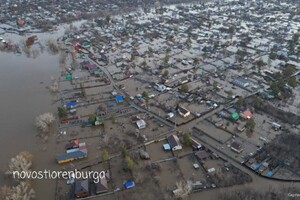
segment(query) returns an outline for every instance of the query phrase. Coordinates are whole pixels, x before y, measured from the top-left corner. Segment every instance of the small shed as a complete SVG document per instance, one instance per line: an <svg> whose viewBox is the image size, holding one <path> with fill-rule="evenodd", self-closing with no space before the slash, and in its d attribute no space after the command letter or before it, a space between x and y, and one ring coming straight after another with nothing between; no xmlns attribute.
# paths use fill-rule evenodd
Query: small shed
<svg viewBox="0 0 300 200"><path fill-rule="evenodd" d="M269 177L273 176L273 172L272 171L268 171L268 173L267 173Z"/></svg>
<svg viewBox="0 0 300 200"><path fill-rule="evenodd" d="M170 151L171 149L170 145L167 143L165 144L163 144L163 149L166 151Z"/></svg>
<svg viewBox="0 0 300 200"><path fill-rule="evenodd" d="M141 119L137 121L136 124L139 129L147 128L146 127L146 122L143 120Z"/></svg>
<svg viewBox="0 0 300 200"><path fill-rule="evenodd" d="M239 119L239 114L235 112L236 113L234 113L231 115L232 119L237 120Z"/></svg>
<svg viewBox="0 0 300 200"><path fill-rule="evenodd" d="M242 145L240 143L236 142L232 142L231 146L231 150L235 151L237 153L241 153L243 150Z"/></svg>
<svg viewBox="0 0 300 200"><path fill-rule="evenodd" d="M167 140L172 150L172 151L181 150L182 148L182 146L180 144L179 139L177 135L171 135L167 137Z"/></svg>
<svg viewBox="0 0 300 200"><path fill-rule="evenodd" d="M125 189L129 189L135 187L135 185L134 181L127 181L123 184Z"/></svg>
<svg viewBox="0 0 300 200"><path fill-rule="evenodd" d="M66 80L71 81L72 79L72 75L71 74L67 74L66 76Z"/></svg>

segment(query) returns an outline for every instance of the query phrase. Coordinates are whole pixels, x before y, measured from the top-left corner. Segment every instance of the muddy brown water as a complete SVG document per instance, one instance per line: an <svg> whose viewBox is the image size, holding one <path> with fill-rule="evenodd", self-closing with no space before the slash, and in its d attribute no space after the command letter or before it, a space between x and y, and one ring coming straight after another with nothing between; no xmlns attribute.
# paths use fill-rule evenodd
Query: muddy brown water
<svg viewBox="0 0 300 200"><path fill-rule="evenodd" d="M54 158L56 149L49 146L55 141L53 136L47 144L41 144L36 136L38 132L34 126L34 120L36 116L45 112L55 112L56 106L51 104L54 98L46 88L49 84L51 80L51 76L57 77L59 73L58 61L58 57L46 54L41 54L38 58L34 59L27 58L23 55L17 56L11 53L0 53L0 92L1 96L0 101L1 112L0 117L1 136L0 143L0 185L12 183L8 179L3 176L4 171L7 170L7 166L10 159L21 151L26 150L33 154L34 158L33 163L34 170L42 170L55 167ZM37 195L37 199L54 200L53 194L54 189L49 188L49 181L33 181L33 185ZM47 145L47 151L43 153L42 149Z"/></svg>

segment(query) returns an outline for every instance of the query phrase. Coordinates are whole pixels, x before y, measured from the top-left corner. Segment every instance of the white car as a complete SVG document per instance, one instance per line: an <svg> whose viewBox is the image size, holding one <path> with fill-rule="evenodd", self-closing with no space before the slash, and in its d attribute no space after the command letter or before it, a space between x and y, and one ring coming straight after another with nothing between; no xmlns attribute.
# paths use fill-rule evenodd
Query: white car
<svg viewBox="0 0 300 200"><path fill-rule="evenodd" d="M174 113L171 112L167 114L167 119L170 119L174 117Z"/></svg>

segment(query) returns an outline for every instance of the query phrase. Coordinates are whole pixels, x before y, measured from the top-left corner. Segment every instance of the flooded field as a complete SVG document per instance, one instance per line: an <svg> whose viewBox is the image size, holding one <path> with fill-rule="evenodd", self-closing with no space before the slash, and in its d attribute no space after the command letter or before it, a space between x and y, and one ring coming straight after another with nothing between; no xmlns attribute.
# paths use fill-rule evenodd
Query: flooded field
<svg viewBox="0 0 300 200"><path fill-rule="evenodd" d="M52 75L54 77L58 75L58 60L56 56L51 56L47 54L41 54L37 59L29 59L22 55L20 57L13 54L0 53L0 58L1 62L0 73L1 111L0 119L1 131L1 138L0 143L2 152L0 160L1 166L1 175L0 182L3 183L3 174L11 157L15 156L19 152L25 150L30 152L34 155L33 165L34 169L41 170L54 166L54 161L48 158L54 154L53 150L50 148L45 152L41 152L45 145L41 143L37 137L37 131L34 125L35 117L45 112L52 112L56 110L56 107L51 104L54 98L46 87L49 86ZM40 181L34 185L36 186L37 197L40 194L48 194L49 199L54 199L50 196L54 194L49 188L49 182L45 181ZM54 143L51 138L47 144L50 145Z"/></svg>

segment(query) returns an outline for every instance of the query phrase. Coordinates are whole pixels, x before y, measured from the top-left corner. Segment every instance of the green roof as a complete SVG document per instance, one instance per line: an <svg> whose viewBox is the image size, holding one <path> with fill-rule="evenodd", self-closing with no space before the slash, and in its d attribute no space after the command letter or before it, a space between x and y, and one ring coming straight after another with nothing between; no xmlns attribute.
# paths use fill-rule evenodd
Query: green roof
<svg viewBox="0 0 300 200"><path fill-rule="evenodd" d="M72 80L72 76L73 75L70 74L66 75L66 80Z"/></svg>
<svg viewBox="0 0 300 200"><path fill-rule="evenodd" d="M230 116L235 120L237 120L239 118L239 114L235 112L236 113L234 113Z"/></svg>

